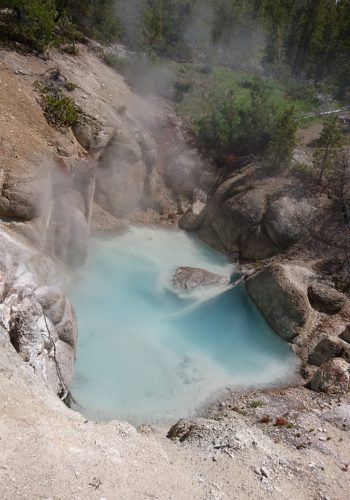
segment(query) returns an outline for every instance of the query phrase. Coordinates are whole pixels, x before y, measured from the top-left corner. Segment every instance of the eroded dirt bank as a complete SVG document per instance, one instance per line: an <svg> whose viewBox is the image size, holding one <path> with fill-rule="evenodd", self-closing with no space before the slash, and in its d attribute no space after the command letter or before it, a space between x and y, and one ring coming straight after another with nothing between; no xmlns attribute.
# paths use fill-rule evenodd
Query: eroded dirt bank
<svg viewBox="0 0 350 500"><path fill-rule="evenodd" d="M345 499L350 485L348 466L349 454L350 411L348 394L331 396L314 393L302 387L304 381L294 388L223 395L217 406L212 407L208 418L181 421L166 438L171 423L165 428L141 427L138 431L128 424L117 422L102 424L87 422L79 414L68 409L54 394L64 392L55 362L56 353L61 353L63 376L69 378L73 363L76 335L69 305L63 298L69 283L66 265L78 265L84 258L90 222L93 231L113 231L123 226L121 219L127 210L132 221L156 221L171 225L186 208L187 182L176 183L177 197L168 191L162 179L167 161L164 150L157 160L157 144L147 130L164 131L161 140L168 136L169 119L167 112L133 94L123 80L84 46L77 58L55 53L45 60L4 50L0 53L1 148L0 153L1 220L0 237L2 315L0 326L0 460L1 498L107 498L135 499L150 498L194 499L271 498L318 498ZM44 118L33 83L55 69L78 86L72 94L87 118L75 131L59 131L49 126ZM336 336L343 330L347 320L347 307L330 319L326 313L313 313L307 298L307 290L296 284L309 315L300 339L308 338L310 324L322 326L327 334L336 325ZM227 211L219 209L203 226L207 238L212 237L211 229L223 225L224 234L231 236L235 233L227 225ZM29 310L35 298L36 313L29 317L34 334L27 343L25 334L28 316L15 315ZM180 179L192 178L193 155L184 148L186 157ZM20 336L8 337L18 316L22 327ZM105 168L109 183L95 175L98 161ZM123 169L117 173L110 168L109 158L117 158ZM266 207L263 200L256 209L258 224ZM202 201L194 199L194 211L203 209ZM226 238L225 243L235 250L236 242ZM58 181L52 182L51 171L59 172ZM259 228L257 249L262 248L261 232ZM333 348L322 349L321 353L327 357ZM92 178L98 188L92 198ZM251 208L245 213L250 224ZM210 170L202 182L208 184ZM46 329L56 334L48 338Z"/></svg>

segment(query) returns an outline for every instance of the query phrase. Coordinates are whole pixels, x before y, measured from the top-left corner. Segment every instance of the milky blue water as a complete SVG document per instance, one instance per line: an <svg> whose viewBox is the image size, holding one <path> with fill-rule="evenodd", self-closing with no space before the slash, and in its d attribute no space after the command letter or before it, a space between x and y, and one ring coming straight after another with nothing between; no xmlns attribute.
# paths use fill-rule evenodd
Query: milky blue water
<svg viewBox="0 0 350 500"><path fill-rule="evenodd" d="M170 284L170 276L177 266L197 266L229 277L234 267L226 259L197 240L180 231L140 227L135 227L109 241L94 241L87 264L72 293L72 301L77 313L79 329L79 341L75 375L72 391L80 406L80 411L88 418L96 420L123 419L136 423L188 416L216 391L229 385L259 385L279 382L292 374L296 367L296 358L286 343L271 330L247 296L243 286L228 290L226 286L178 294L173 291Z"/></svg>

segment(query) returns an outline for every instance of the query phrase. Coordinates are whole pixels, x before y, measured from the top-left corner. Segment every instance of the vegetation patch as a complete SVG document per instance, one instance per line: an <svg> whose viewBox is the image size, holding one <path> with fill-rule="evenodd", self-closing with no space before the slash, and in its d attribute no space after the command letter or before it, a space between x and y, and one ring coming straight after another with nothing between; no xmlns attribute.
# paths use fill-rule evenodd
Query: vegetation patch
<svg viewBox="0 0 350 500"><path fill-rule="evenodd" d="M34 85L40 95L40 103L43 109L44 114L48 122L53 126L59 128L68 128L73 126L78 120L81 113L80 107L76 105L73 99L64 93L67 91L72 92L77 86L72 82L68 81L61 75L59 71L55 69L50 72L48 76L40 82L38 80Z"/></svg>

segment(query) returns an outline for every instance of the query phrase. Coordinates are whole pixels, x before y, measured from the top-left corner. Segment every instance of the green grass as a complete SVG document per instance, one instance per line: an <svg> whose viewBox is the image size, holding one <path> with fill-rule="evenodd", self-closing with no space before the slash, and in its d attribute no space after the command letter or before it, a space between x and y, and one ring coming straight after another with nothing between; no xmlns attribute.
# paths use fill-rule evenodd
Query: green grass
<svg viewBox="0 0 350 500"><path fill-rule="evenodd" d="M254 75L244 71L234 70L227 67L217 66L208 71L203 72L202 66L190 64L184 64L178 67L179 78L184 82L191 82L189 90L183 95L183 99L178 103L177 108L178 112L190 123L195 124L207 111L205 104L210 102L217 96L233 93L236 98L237 107L240 109L245 109L249 106L250 100L249 84L253 81ZM264 79L271 93L271 98L272 102L277 108L282 109L289 107L292 105L295 107L301 126L306 126L313 121L319 121L319 118L305 118L306 115L316 111L318 105L312 98L312 88L298 84L296 82L284 85L272 79ZM294 96L299 94L304 96L304 98Z"/></svg>

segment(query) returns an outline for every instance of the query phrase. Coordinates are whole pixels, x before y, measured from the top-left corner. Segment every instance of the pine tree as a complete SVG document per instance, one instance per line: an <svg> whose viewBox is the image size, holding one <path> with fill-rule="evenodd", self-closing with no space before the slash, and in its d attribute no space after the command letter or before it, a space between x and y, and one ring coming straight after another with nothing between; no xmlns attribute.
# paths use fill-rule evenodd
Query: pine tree
<svg viewBox="0 0 350 500"><path fill-rule="evenodd" d="M296 135L298 129L298 125L295 108L292 106L279 114L273 136L269 146L268 153L269 162L273 166L288 166L291 161L293 152L297 142Z"/></svg>
<svg viewBox="0 0 350 500"><path fill-rule="evenodd" d="M319 172L319 182L322 183L324 176L329 174L338 152L342 145L343 141L339 125L339 120L337 115L334 115L324 123L323 128L318 141L318 146L314 156L315 160L315 165Z"/></svg>
<svg viewBox="0 0 350 500"><path fill-rule="evenodd" d="M27 44L31 47L36 50L42 51L48 43L52 41L54 35L56 11L56 5L55 0L0 0L0 30L1 36Z"/></svg>

